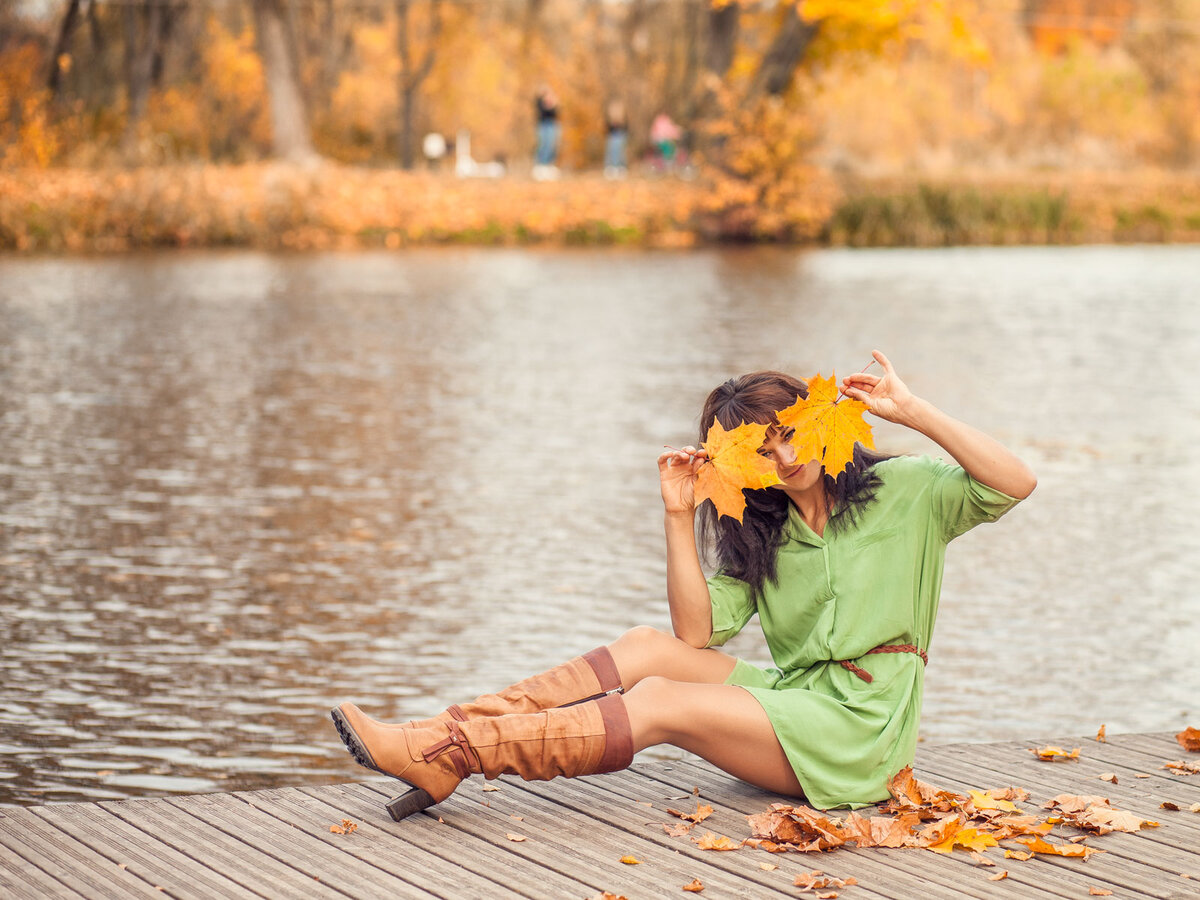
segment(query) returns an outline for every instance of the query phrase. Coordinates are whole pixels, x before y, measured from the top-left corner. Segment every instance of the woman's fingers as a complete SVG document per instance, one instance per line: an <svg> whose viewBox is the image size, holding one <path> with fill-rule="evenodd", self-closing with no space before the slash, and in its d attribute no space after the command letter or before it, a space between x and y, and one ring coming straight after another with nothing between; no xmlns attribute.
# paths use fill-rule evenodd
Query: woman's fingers
<svg viewBox="0 0 1200 900"><path fill-rule="evenodd" d="M883 367L885 374L889 374L894 375L895 373L891 363L883 353L878 350L874 350L872 353L873 358Z"/></svg>
<svg viewBox="0 0 1200 900"><path fill-rule="evenodd" d="M875 386L882 380L880 376L871 375L862 373L857 373L853 375L847 376L842 380L845 385L852 385L865 386L869 388Z"/></svg>

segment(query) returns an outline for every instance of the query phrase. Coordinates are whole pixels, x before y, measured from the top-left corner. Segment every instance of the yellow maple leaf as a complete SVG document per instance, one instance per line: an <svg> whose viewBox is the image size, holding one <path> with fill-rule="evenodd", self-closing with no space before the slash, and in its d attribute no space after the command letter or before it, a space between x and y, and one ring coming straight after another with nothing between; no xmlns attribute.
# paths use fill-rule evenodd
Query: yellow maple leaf
<svg viewBox="0 0 1200 900"><path fill-rule="evenodd" d="M818 374L808 380L808 398L798 398L795 404L776 414L781 427L794 428L794 434L790 442L796 451L798 462L805 463L814 459L820 461L829 475L836 478L853 460L854 444L860 441L866 448L874 448L871 427L861 417L868 409L865 403L845 397L839 398L835 374L827 380Z"/></svg>
<svg viewBox="0 0 1200 900"><path fill-rule="evenodd" d="M697 504L708 498L713 504L720 516L728 516L742 523L746 503L741 490L765 488L780 483L774 463L759 454L768 426L764 424L744 423L727 432L715 418L702 445L708 454L708 463L700 467L695 485L695 496Z"/></svg>
<svg viewBox="0 0 1200 900"><path fill-rule="evenodd" d="M1010 801L993 797L988 793L976 790L969 790L969 794L977 810L993 810L1014 811L1017 807Z"/></svg>

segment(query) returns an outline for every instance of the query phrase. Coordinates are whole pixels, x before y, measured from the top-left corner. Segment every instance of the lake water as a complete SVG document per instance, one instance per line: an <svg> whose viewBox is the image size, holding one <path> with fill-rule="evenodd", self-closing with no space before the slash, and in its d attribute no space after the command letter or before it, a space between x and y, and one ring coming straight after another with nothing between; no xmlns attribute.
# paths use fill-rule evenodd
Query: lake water
<svg viewBox="0 0 1200 900"><path fill-rule="evenodd" d="M1200 538L1192 520L1200 493L1200 396L1192 369L1200 355L1200 247L849 251L723 250L696 252L457 250L305 256L217 253L0 261L0 803L33 803L324 782L361 776L333 732L326 709L347 698L394 719L428 714L594 647L638 623L667 628L661 511L654 460L662 445L692 442L705 393L731 374L774 366L802 375L858 370L883 348L915 392L996 436L1030 461L1041 481L1036 494L1001 521L967 534L949 548L940 622L930 650L923 738L932 742L1057 737L1200 726ZM894 452L935 452L920 436L886 424L876 427L877 444ZM751 627L729 648L762 663L765 649Z"/></svg>

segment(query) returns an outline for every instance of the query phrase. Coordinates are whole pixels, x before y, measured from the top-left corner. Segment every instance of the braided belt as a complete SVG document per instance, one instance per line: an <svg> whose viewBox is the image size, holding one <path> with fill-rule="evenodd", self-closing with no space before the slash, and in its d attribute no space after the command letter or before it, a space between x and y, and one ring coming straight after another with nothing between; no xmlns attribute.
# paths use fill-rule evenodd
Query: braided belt
<svg viewBox="0 0 1200 900"><path fill-rule="evenodd" d="M911 644L900 644L896 645L881 645L867 651L863 656L880 653L912 653L920 656L923 663L927 665L928 659L926 652ZM870 673L848 660L839 660L838 663L844 668L853 673L869 684L874 681L873 677Z"/></svg>

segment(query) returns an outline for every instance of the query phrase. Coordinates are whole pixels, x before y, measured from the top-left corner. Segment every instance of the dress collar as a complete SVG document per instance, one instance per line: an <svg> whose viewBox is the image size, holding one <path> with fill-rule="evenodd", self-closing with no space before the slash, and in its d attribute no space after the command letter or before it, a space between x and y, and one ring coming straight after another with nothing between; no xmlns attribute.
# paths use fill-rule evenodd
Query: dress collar
<svg viewBox="0 0 1200 900"><path fill-rule="evenodd" d="M789 503L789 510L786 531L788 539L819 547L826 546L826 541L820 536L805 522L798 509L794 504ZM829 527L827 521L826 530Z"/></svg>

